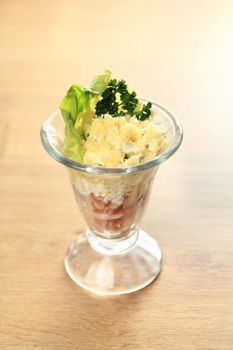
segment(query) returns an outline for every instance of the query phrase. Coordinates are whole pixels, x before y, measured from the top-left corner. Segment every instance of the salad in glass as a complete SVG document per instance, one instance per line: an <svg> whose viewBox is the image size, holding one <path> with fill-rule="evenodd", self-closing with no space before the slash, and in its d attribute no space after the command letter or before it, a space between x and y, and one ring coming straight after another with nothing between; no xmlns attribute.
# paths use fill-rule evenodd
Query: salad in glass
<svg viewBox="0 0 233 350"><path fill-rule="evenodd" d="M95 167L125 167L144 162L156 156L166 148L168 141L160 127L153 122L154 114L151 109L151 101L144 104L137 98L136 93L122 80L111 79L111 73L108 69L94 79L89 90L79 85L72 85L60 105L61 112L65 122L64 152L67 156L75 161ZM142 209L144 208L148 198L150 183L153 178L153 171L147 171L130 177L121 177L116 178L90 176L78 173L71 173L71 180L77 197L90 228L102 235L106 235L110 233L126 235L132 225L140 218Z"/></svg>
<svg viewBox="0 0 233 350"><path fill-rule="evenodd" d="M182 129L176 117L166 108L159 104L138 97L135 91L123 80L112 79L110 70L105 70L103 74L98 75L92 82L88 89L78 84L72 85L61 102L59 108L43 124L41 134L43 145L49 154L68 168L71 181L77 201L84 215L88 227L86 231L78 235L77 239L71 245L65 259L65 267L71 278L79 285L84 288L101 295L130 293L146 286L158 276L161 268L161 254L159 246L155 240L137 226L142 216L148 201L154 177L159 165L174 153L178 148L182 140Z"/></svg>

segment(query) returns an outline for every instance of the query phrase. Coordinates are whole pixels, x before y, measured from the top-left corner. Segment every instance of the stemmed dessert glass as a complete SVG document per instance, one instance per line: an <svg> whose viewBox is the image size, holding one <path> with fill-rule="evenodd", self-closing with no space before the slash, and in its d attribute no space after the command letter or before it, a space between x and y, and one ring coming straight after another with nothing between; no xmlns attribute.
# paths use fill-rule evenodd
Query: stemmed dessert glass
<svg viewBox="0 0 233 350"><path fill-rule="evenodd" d="M167 148L159 155L145 162L132 166L118 168L96 167L78 163L66 157L63 147L64 127L65 127L62 116L59 110L54 111L44 122L41 129L41 137L43 145L49 155L67 167L76 199L85 219L87 226L86 231L79 234L74 242L70 245L65 260L65 268L72 280L80 286L92 292L102 295L114 295L134 292L148 285L157 277L161 269L161 252L156 240L147 233L139 228L138 224L142 217L149 198L154 177L159 165L171 156L181 144L183 132L180 124L176 117L166 108L155 101L152 105L154 123L159 125L168 140ZM144 98L142 102L148 102Z"/></svg>

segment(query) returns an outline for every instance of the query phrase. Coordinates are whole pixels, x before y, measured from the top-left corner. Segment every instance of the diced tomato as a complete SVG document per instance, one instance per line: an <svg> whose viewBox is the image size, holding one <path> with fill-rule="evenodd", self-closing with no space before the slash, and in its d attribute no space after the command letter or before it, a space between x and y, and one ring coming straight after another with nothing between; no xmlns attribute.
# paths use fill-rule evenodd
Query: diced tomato
<svg viewBox="0 0 233 350"><path fill-rule="evenodd" d="M82 196L82 202L86 203L85 213L91 227L96 230L100 232L102 231L127 232L138 217L140 215L139 210L141 211L148 198L149 191L147 191L139 185L136 185L131 192L125 194L123 203L118 206L110 201L104 201L104 198L95 196L93 193L87 196Z"/></svg>

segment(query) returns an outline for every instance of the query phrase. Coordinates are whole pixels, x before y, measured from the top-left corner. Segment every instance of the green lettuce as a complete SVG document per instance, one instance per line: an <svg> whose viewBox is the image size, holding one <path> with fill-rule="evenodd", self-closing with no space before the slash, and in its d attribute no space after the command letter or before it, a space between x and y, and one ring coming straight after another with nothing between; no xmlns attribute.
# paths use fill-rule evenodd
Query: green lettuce
<svg viewBox="0 0 233 350"><path fill-rule="evenodd" d="M90 122L95 113L95 106L99 98L103 91L107 88L111 75L111 70L105 70L103 74L96 76L92 82L89 89L85 88L80 85L76 84L71 86L66 95L61 102L59 106L65 123L64 150L65 154L70 158L78 162L82 163L83 159L83 155L82 148L84 137L84 131L85 125Z"/></svg>
<svg viewBox="0 0 233 350"><path fill-rule="evenodd" d="M83 160L82 147L82 140L79 134L75 134L72 129L66 126L65 128L64 143L64 152L67 156L68 157L75 161L79 162L80 164Z"/></svg>
<svg viewBox="0 0 233 350"><path fill-rule="evenodd" d="M90 89L91 91L100 95L102 94L102 93L107 87L110 80L111 75L111 71L107 69L106 69L103 74L96 76L93 80L91 84Z"/></svg>

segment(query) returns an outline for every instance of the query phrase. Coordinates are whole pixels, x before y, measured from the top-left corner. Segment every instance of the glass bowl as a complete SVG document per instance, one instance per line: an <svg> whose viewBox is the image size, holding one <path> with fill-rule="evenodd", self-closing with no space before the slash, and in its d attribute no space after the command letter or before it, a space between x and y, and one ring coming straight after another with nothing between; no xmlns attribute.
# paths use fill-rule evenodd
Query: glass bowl
<svg viewBox="0 0 233 350"><path fill-rule="evenodd" d="M145 162L132 166L118 168L94 167L76 162L66 157L63 147L64 129L65 125L61 114L59 110L54 111L44 122L41 129L41 137L43 145L48 154L67 168L76 199L80 209L84 216L87 226L86 231L79 234L74 242L70 245L65 260L65 268L72 280L80 286L92 292L102 295L114 295L134 292L148 285L157 277L161 269L161 251L155 239L138 227L148 202L154 178L159 165L171 156L177 150L181 143L183 134L181 125L173 113L159 103L153 102L152 107L154 114L153 121L160 126L168 140L168 145L161 154ZM148 102L145 98L141 102Z"/></svg>

